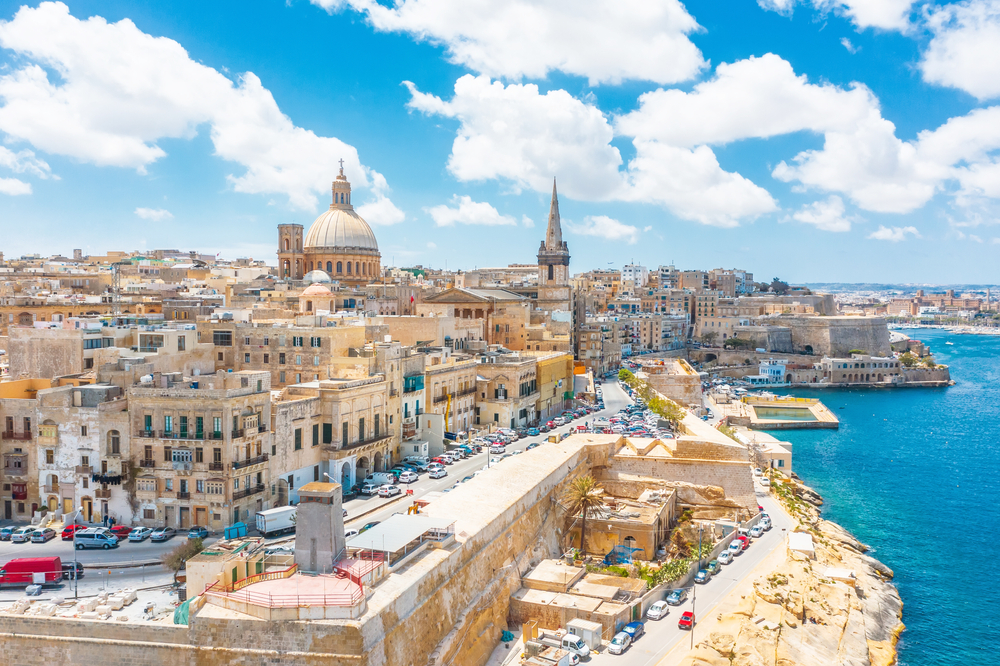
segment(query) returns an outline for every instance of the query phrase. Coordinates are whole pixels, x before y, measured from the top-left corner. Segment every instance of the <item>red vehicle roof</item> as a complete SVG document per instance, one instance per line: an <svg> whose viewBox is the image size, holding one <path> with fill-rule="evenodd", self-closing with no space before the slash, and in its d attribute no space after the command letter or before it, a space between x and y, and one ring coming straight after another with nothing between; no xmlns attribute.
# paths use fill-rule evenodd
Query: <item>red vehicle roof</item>
<svg viewBox="0 0 1000 666"><path fill-rule="evenodd" d="M35 557L33 558L19 558L11 560L0 568L5 572L0 578L0 583L15 583L32 584L32 573L45 573L45 582L55 582L62 579L62 568L61 557Z"/></svg>

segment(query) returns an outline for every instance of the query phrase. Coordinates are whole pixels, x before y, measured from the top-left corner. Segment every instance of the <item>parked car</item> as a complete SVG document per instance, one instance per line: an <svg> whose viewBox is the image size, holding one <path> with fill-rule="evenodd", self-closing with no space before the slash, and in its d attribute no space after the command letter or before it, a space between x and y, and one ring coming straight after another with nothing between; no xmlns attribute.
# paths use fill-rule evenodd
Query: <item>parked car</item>
<svg viewBox="0 0 1000 666"><path fill-rule="evenodd" d="M711 573L705 569L700 569L696 574L694 578L695 583L701 584L705 584L709 581L711 577Z"/></svg>
<svg viewBox="0 0 1000 666"><path fill-rule="evenodd" d="M88 548L101 548L106 550L118 547L118 539L109 529L101 527L102 528L89 528L77 531L74 535L74 545L77 550L82 550Z"/></svg>
<svg viewBox="0 0 1000 666"><path fill-rule="evenodd" d="M33 533L36 527L28 526L19 528L12 533L10 540L14 543L26 543L30 541Z"/></svg>
<svg viewBox="0 0 1000 666"><path fill-rule="evenodd" d="M688 598L688 590L685 588L678 588L671 591L668 595L665 600L667 604L674 606L682 604Z"/></svg>
<svg viewBox="0 0 1000 666"><path fill-rule="evenodd" d="M61 567L64 580L72 580L82 578L84 575L84 568L81 562L62 562Z"/></svg>
<svg viewBox="0 0 1000 666"><path fill-rule="evenodd" d="M359 534L358 530L351 529L345 531L345 539L349 539Z"/></svg>
<svg viewBox="0 0 1000 666"><path fill-rule="evenodd" d="M730 553L730 555L734 557L742 553L743 549L742 543L737 540L733 540L728 547L726 551Z"/></svg>
<svg viewBox="0 0 1000 666"><path fill-rule="evenodd" d="M360 494L369 496L377 494L380 487L379 485L372 483L366 483L361 487Z"/></svg>
<svg viewBox="0 0 1000 666"><path fill-rule="evenodd" d="M72 524L64 527L61 533L61 539L65 541L69 541L73 540L73 535L80 530L85 529L85 525ZM2 534L0 534L0 540L6 540L8 539L3 539Z"/></svg>
<svg viewBox="0 0 1000 666"><path fill-rule="evenodd" d="M765 515L761 520L759 524L762 526L765 531L772 529L772 523L769 517Z"/></svg>
<svg viewBox="0 0 1000 666"><path fill-rule="evenodd" d="M14 526L6 526L1 528L0 529L0 541L9 541L14 531L18 528Z"/></svg>
<svg viewBox="0 0 1000 666"><path fill-rule="evenodd" d="M742 545L742 550L746 550L750 544L750 540L749 536L740 535L736 537L736 541L739 541Z"/></svg>
<svg viewBox="0 0 1000 666"><path fill-rule="evenodd" d="M633 642L644 634L644 624L640 621L636 621L625 625L622 630L628 634Z"/></svg>
<svg viewBox="0 0 1000 666"><path fill-rule="evenodd" d="M678 625L679 629L692 629L694 625L695 621L695 617L693 611L685 611L679 620Z"/></svg>
<svg viewBox="0 0 1000 666"><path fill-rule="evenodd" d="M392 485L384 485L379 488L378 493L378 497L391 497L396 495L400 495L402 491L398 486Z"/></svg>
<svg viewBox="0 0 1000 666"><path fill-rule="evenodd" d="M372 528L380 524L380 521L374 521L367 523L360 529L359 534L363 533Z"/></svg>
<svg viewBox="0 0 1000 666"><path fill-rule="evenodd" d="M42 528L36 529L31 536L32 543L44 543L56 537L56 532L51 528L46 527Z"/></svg>
<svg viewBox="0 0 1000 666"><path fill-rule="evenodd" d="M721 570L721 566L718 560L712 560L706 567L710 574L714 576Z"/></svg>
<svg viewBox="0 0 1000 666"><path fill-rule="evenodd" d="M759 467L753 469L753 475L758 477L762 476L762 471Z"/></svg>
<svg viewBox="0 0 1000 666"><path fill-rule="evenodd" d="M131 542L141 542L150 537L154 529L147 527L137 527L128 534L128 540Z"/></svg>
<svg viewBox="0 0 1000 666"><path fill-rule="evenodd" d="M629 635L623 631L617 633L612 639L607 650L612 654L620 655L628 648L631 643L631 639Z"/></svg>
<svg viewBox="0 0 1000 666"><path fill-rule="evenodd" d="M770 479L766 477L762 477L760 481L762 486L767 487L771 486L770 485Z"/></svg>
<svg viewBox="0 0 1000 666"><path fill-rule="evenodd" d="M441 468L434 468L429 471L428 477L432 479L437 479L446 477L447 473L445 469Z"/></svg>
<svg viewBox="0 0 1000 666"><path fill-rule="evenodd" d="M153 531L150 537L152 542L162 542L170 539L176 535L176 530L171 527L161 527L163 528L158 528Z"/></svg>
<svg viewBox="0 0 1000 666"><path fill-rule="evenodd" d="M203 539L207 538L209 536L209 532L207 528L203 526L194 526L188 531L187 538L190 539L194 539L198 538Z"/></svg>
<svg viewBox="0 0 1000 666"><path fill-rule="evenodd" d="M399 479L399 483L405 483L409 484L418 481L419 477L415 472L407 470L401 473Z"/></svg>
<svg viewBox="0 0 1000 666"><path fill-rule="evenodd" d="M659 620L666 616L669 612L669 608L665 601L656 601L647 609L646 616L647 620Z"/></svg>
<svg viewBox="0 0 1000 666"><path fill-rule="evenodd" d="M110 527L110 531L117 537L121 540L127 537L132 530L132 528L128 526L122 525L115 525Z"/></svg>
<svg viewBox="0 0 1000 666"><path fill-rule="evenodd" d="M529 428L527 432L528 436L536 436L540 435L540 431L538 428L532 427L533 428Z"/></svg>
<svg viewBox="0 0 1000 666"><path fill-rule="evenodd" d="M758 538L763 535L764 530L763 526L759 523L752 527L750 531L750 536L753 538Z"/></svg>
<svg viewBox="0 0 1000 666"><path fill-rule="evenodd" d="M540 446L540 442L533 442L526 447L525 450L531 450Z"/></svg>
<svg viewBox="0 0 1000 666"><path fill-rule="evenodd" d="M730 564L733 560L733 554L728 550L724 550L719 554L717 558L717 562L721 565L725 565Z"/></svg>

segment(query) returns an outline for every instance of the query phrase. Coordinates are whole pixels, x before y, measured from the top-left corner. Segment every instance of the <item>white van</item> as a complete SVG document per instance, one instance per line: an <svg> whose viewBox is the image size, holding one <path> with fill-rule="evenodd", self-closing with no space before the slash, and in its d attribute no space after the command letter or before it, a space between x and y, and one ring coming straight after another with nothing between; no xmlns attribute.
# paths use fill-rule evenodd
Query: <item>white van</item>
<svg viewBox="0 0 1000 666"><path fill-rule="evenodd" d="M375 472L368 475L364 480L364 482L374 484L377 486L385 485L395 483L396 478L394 474L390 472Z"/></svg>

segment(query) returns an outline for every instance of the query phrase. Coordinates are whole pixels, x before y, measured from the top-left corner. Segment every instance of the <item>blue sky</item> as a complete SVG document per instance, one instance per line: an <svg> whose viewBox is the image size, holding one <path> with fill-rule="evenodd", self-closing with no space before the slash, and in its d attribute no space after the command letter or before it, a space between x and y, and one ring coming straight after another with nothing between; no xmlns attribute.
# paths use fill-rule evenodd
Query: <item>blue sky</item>
<svg viewBox="0 0 1000 666"><path fill-rule="evenodd" d="M0 3L0 250L7 254L173 248L275 261L277 223L310 223L329 201L329 185L341 157L355 189L354 202L378 234L384 264L467 267L532 261L544 229L552 176L558 177L562 213L574 271L639 262L653 267L673 262L682 268L738 267L795 281L995 282L1000 174L1000 0L947 3L904 0L617 0L398 0L295 0L291 2Z"/></svg>

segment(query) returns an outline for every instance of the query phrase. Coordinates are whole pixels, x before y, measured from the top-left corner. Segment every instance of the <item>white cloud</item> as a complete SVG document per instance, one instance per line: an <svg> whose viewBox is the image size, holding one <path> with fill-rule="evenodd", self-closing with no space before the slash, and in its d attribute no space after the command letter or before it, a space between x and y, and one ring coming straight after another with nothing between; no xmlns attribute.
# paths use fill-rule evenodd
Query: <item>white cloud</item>
<svg viewBox="0 0 1000 666"><path fill-rule="evenodd" d="M525 187L540 192L551 190L552 176L558 176L565 194L575 199L598 200L609 197L623 185L617 168L622 162L619 151L609 144L614 135L611 126L598 108L584 103L561 89L542 94L535 84L512 84L507 86L483 76L466 75L456 80L454 97L449 101L419 91L412 83L406 82L412 96L409 106L426 114L440 115L457 119L460 123L448 163L448 170L462 182L499 178L512 181L517 188Z"/></svg>
<svg viewBox="0 0 1000 666"><path fill-rule="evenodd" d="M920 67L925 81L963 90L980 99L986 99L1000 96L1000 0L967 0L962 2L929 9L927 13L927 25L933 36L924 54Z"/></svg>
<svg viewBox="0 0 1000 666"><path fill-rule="evenodd" d="M483 202L475 202L468 196L453 195L451 202L455 207L440 205L425 209L433 220L436 226L453 226L457 223L472 225L493 226L516 225L517 221L513 217L506 215L502 215L490 204Z"/></svg>
<svg viewBox="0 0 1000 666"><path fill-rule="evenodd" d="M348 175L357 187L366 188L376 173L361 164L356 149L335 138L321 136L293 124L254 74L246 72L235 84L218 71L192 60L177 41L142 33L128 18L112 24L99 17L77 20L63 3L44 2L36 8L22 7L11 21L0 22L0 45L17 53L27 64L0 76L0 130L41 150L97 165L133 168L143 172L147 166L167 154L156 142L166 138L191 139L202 125L208 125L217 156L243 166L243 173L228 176L235 191L260 194L284 194L294 208L314 209L336 172L337 160L343 157ZM50 79L47 68L57 75Z"/></svg>
<svg viewBox="0 0 1000 666"><path fill-rule="evenodd" d="M373 199L357 207L358 214L368 222L378 226L387 226L397 224L405 220L405 214L387 197L386 193L389 189L386 180L382 174L372 171L372 191Z"/></svg>
<svg viewBox="0 0 1000 666"><path fill-rule="evenodd" d="M526 228L532 228L536 225L533 220L525 215L522 215L522 225Z"/></svg>
<svg viewBox="0 0 1000 666"><path fill-rule="evenodd" d="M862 49L854 45L847 37L843 37L840 42L849 53L854 54L858 53Z"/></svg>
<svg viewBox="0 0 1000 666"><path fill-rule="evenodd" d="M813 225L821 230L832 232L848 232L851 228L852 220L845 216L845 207L841 198L834 195L823 201L818 201L806 205L792 215L792 218L800 222Z"/></svg>
<svg viewBox="0 0 1000 666"><path fill-rule="evenodd" d="M428 242L426 246L427 246L428 249L436 249L437 247L437 245L433 242Z"/></svg>
<svg viewBox="0 0 1000 666"><path fill-rule="evenodd" d="M921 238L921 236L916 228L912 226L900 227L887 227L880 225L878 229L869 235L868 238L893 242L899 242L905 240L908 233L916 238Z"/></svg>
<svg viewBox="0 0 1000 666"><path fill-rule="evenodd" d="M32 190L31 184L15 178L6 178L0 177L0 194L4 194L13 196L31 194Z"/></svg>
<svg viewBox="0 0 1000 666"><path fill-rule="evenodd" d="M844 15L860 29L871 27L888 30L905 30L909 25L909 18L912 6L916 0L801 0L802 4L810 3L817 10L824 13L830 11ZM774 11L786 15L791 15L794 5L800 0L758 0L758 4L766 10Z"/></svg>
<svg viewBox="0 0 1000 666"><path fill-rule="evenodd" d="M134 214L143 219L153 221L162 221L171 219L175 216L167 210L163 209L155 209L139 207L134 210Z"/></svg>
<svg viewBox="0 0 1000 666"><path fill-rule="evenodd" d="M51 178L51 168L45 161L37 157L33 151L29 150L22 150L15 153L6 147L0 146L0 167L4 167L10 169L16 173L26 173L31 174L43 179Z"/></svg>
<svg viewBox="0 0 1000 666"><path fill-rule="evenodd" d="M579 235L593 236L616 241L624 240L629 244L635 244L638 240L640 232L637 227L625 224L610 217L601 215L602 216L586 216L582 224L577 225L568 220L563 219L563 225L572 233Z"/></svg>
<svg viewBox="0 0 1000 666"><path fill-rule="evenodd" d="M552 70L585 77L592 83L616 83L628 79L670 83L684 81L696 75L706 64L699 50L687 36L700 28L679 0L505 0L396 0L391 8L374 0L310 0L329 11L349 8L365 14L369 23L378 31L403 32L446 48L450 61L490 77L543 79Z"/></svg>

